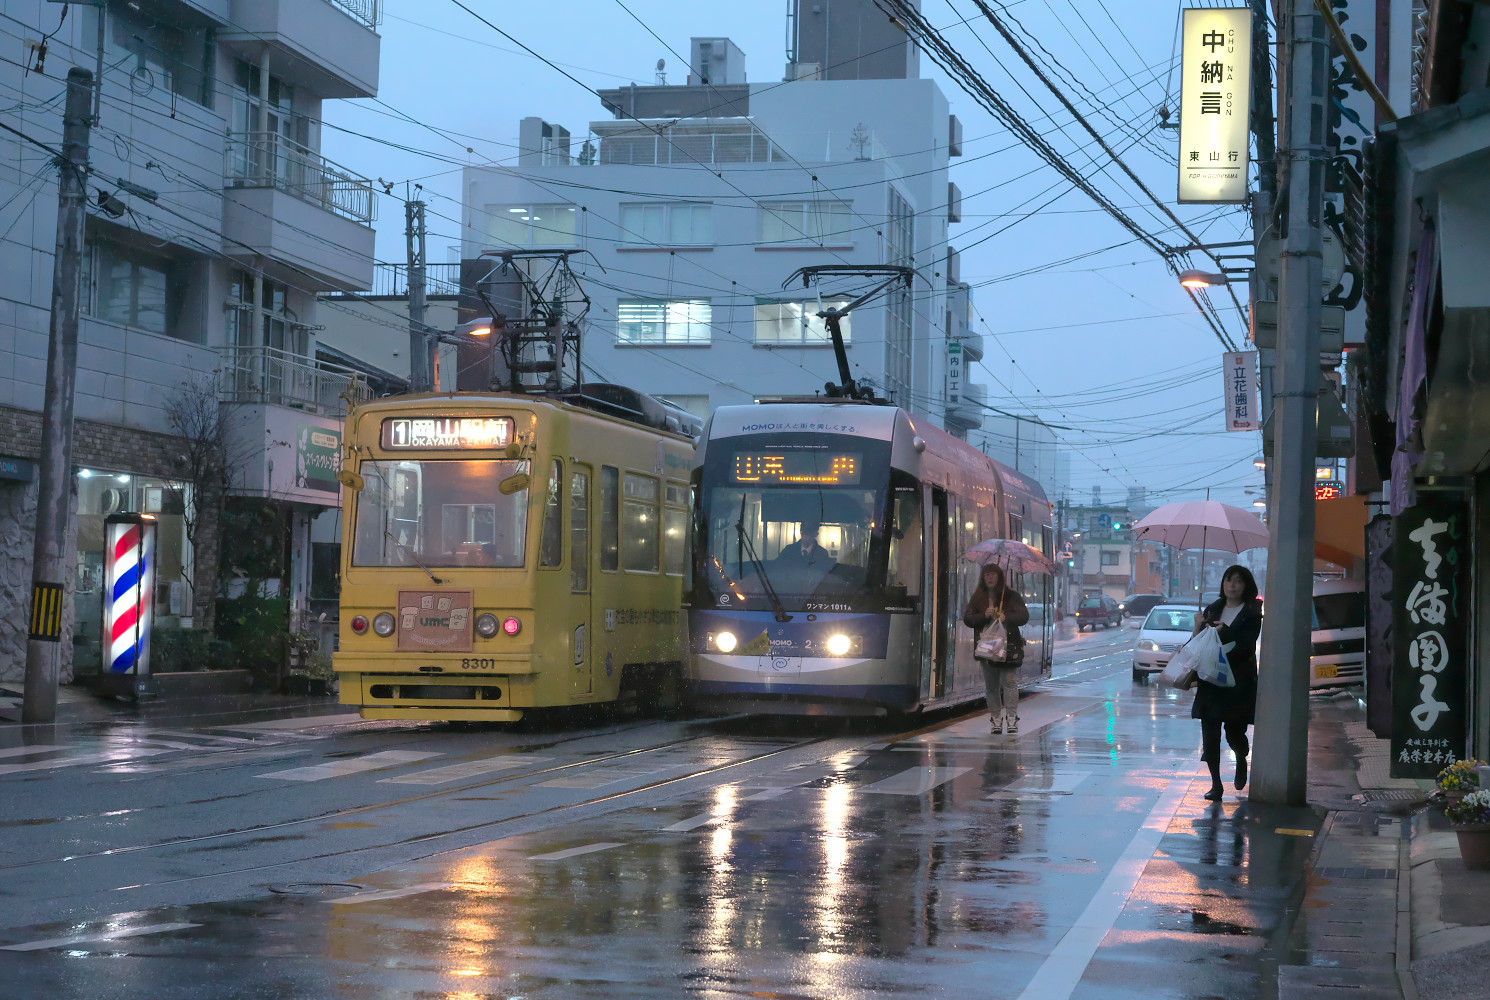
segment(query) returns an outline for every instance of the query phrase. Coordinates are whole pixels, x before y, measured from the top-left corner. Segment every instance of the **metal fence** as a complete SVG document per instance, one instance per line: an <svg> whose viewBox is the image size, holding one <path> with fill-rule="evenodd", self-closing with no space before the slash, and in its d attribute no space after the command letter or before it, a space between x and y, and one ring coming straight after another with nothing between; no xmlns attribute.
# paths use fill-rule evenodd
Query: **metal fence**
<svg viewBox="0 0 1490 1000"><path fill-rule="evenodd" d="M334 4L340 7L355 19L370 28L375 28L382 23L383 15L381 4L381 0L329 0Z"/></svg>
<svg viewBox="0 0 1490 1000"><path fill-rule="evenodd" d="M278 349L265 347L220 348L219 354L223 362L223 397L225 402L270 404L305 410L328 416L345 415L349 400L361 402L371 398L371 390L355 370L318 361Z"/></svg>
<svg viewBox="0 0 1490 1000"><path fill-rule="evenodd" d="M350 220L369 225L376 217L375 187L372 181L336 164L300 143L274 132L234 132L227 135L226 174L230 186L277 188Z"/></svg>

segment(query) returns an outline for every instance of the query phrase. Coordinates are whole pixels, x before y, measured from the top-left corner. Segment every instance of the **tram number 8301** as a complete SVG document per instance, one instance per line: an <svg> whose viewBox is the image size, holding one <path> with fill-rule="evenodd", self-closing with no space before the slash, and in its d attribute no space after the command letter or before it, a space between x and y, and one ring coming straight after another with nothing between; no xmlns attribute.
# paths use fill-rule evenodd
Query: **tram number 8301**
<svg viewBox="0 0 1490 1000"><path fill-rule="evenodd" d="M463 658L461 661L461 669L468 670L483 670L494 669L498 666L496 659L490 658Z"/></svg>

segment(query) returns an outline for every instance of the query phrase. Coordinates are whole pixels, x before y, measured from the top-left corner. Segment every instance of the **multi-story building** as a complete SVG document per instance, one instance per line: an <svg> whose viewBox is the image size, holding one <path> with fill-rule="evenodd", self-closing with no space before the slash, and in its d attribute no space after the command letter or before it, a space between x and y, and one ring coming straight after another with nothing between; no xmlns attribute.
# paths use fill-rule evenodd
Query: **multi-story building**
<svg viewBox="0 0 1490 1000"><path fill-rule="evenodd" d="M0 14L0 32L25 59L0 61L0 140L0 376L0 546L0 682L19 679L24 663L39 442L56 242L57 170L49 150L60 146L65 78L73 65L101 72L94 100L75 412L75 602L64 624L63 679L98 669L103 516L122 509L157 514L157 628L200 626L211 620L218 593L251 595L303 612L311 578L310 522L317 513L337 506L340 415L356 382L353 370L317 361L317 293L367 287L372 276L374 185L319 155L323 101L375 95L379 71L378 0L301 0L277 4L232 0L105 0L94 5L15 0ZM252 543L219 588L217 497L224 493L235 524L234 540ZM203 472L224 458L226 476Z"/></svg>
<svg viewBox="0 0 1490 1000"><path fill-rule="evenodd" d="M918 273L910 290L896 289L852 312L843 324L853 379L963 436L981 423L981 385L969 384L966 365L949 368L949 347L962 357L979 355L982 343L966 334L966 286L957 282L947 227L959 220L960 196L948 177L949 158L960 154L960 128L935 82L916 78L914 49L899 32L897 58L859 58L885 47L862 33L886 22L870 1L800 6L793 20L799 54L813 37L816 56L792 60L787 82L746 83L743 53L725 38L694 38L687 84L627 87L599 92L611 119L592 121L584 138L535 117L523 120L516 168L468 167L464 179L465 258L490 249L569 248L588 250L593 259L575 258L591 302L583 354L588 378L622 383L672 400L702 416L720 404L747 402L759 396L811 394L840 379L820 308L845 305L866 283L837 279L813 290L787 280L800 267L819 265L908 265Z"/></svg>

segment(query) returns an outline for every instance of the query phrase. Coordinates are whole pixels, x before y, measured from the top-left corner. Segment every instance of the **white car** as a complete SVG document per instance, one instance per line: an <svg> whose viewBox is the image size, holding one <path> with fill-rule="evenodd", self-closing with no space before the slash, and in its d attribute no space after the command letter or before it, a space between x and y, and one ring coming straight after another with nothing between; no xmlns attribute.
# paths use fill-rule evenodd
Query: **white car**
<svg viewBox="0 0 1490 1000"><path fill-rule="evenodd" d="M1311 688L1363 683L1365 664L1365 628L1366 602L1363 583L1354 581L1339 580L1314 583L1313 588L1309 684Z"/></svg>
<svg viewBox="0 0 1490 1000"><path fill-rule="evenodd" d="M1196 615L1199 609L1193 605L1163 604L1152 608L1142 622L1133 654L1132 677L1135 682L1141 682L1148 676L1162 671L1175 651L1193 634Z"/></svg>

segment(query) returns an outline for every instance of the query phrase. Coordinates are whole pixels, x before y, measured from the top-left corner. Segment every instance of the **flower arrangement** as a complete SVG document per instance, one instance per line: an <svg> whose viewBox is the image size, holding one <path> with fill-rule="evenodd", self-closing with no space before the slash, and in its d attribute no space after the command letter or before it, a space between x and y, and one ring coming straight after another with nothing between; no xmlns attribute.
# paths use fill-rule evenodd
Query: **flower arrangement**
<svg viewBox="0 0 1490 1000"><path fill-rule="evenodd" d="M1461 799L1446 806L1444 810L1446 817L1455 825L1474 824L1490 824L1490 790L1482 789L1465 793Z"/></svg>
<svg viewBox="0 0 1490 1000"><path fill-rule="evenodd" d="M1485 762L1472 758L1458 761L1440 771L1436 778L1438 790L1447 793L1455 792L1462 793L1470 792L1479 788L1477 768L1486 766Z"/></svg>

